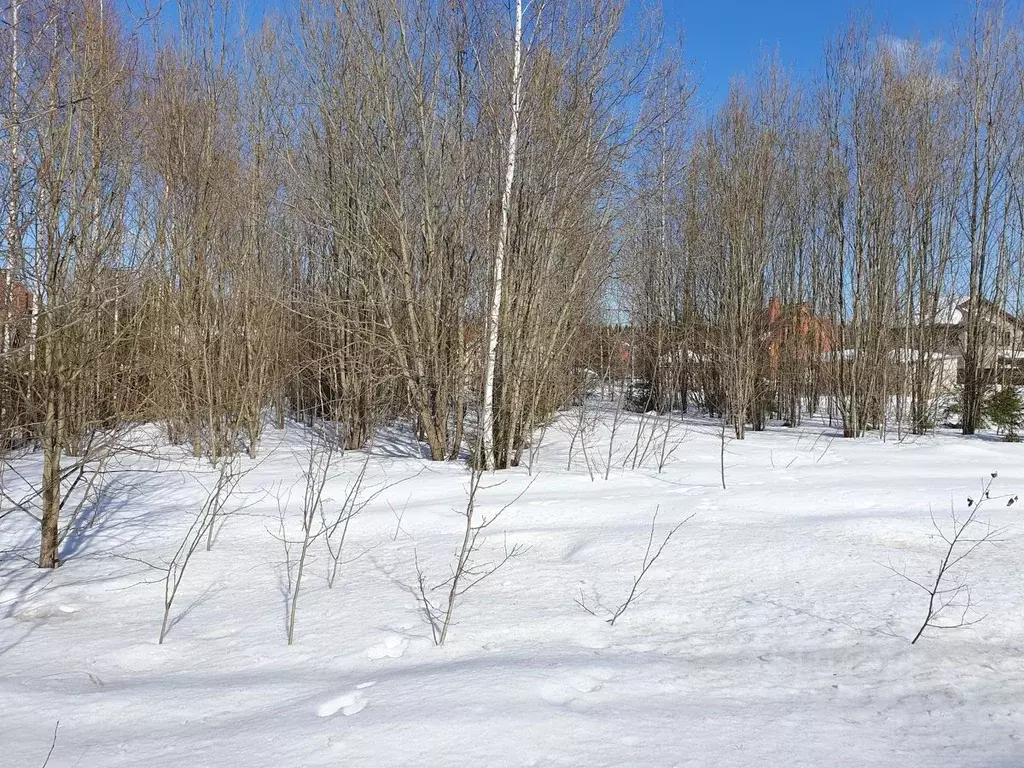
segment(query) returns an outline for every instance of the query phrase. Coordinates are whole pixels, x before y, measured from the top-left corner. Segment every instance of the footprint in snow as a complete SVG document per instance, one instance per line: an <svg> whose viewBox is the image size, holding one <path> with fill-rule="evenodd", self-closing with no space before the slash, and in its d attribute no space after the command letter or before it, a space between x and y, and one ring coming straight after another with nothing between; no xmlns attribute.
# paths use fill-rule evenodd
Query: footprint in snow
<svg viewBox="0 0 1024 768"><path fill-rule="evenodd" d="M212 641L230 638L238 634L239 629L230 627L216 629L208 633L198 636L198 639L208 641Z"/></svg>
<svg viewBox="0 0 1024 768"><path fill-rule="evenodd" d="M322 718L330 717L340 712L345 716L350 716L359 713L368 705L369 701L362 691L375 684L375 680L367 683L360 684L357 689L346 694L332 698L322 703L317 710L317 715Z"/></svg>
<svg viewBox="0 0 1024 768"><path fill-rule="evenodd" d="M372 660L378 660L386 658L399 658L403 656L409 644L408 640L398 635L391 635L382 643L370 647L367 651L368 657Z"/></svg>
<svg viewBox="0 0 1024 768"><path fill-rule="evenodd" d="M560 679L548 681L541 686L540 693L542 699L553 706L567 706L591 693L598 691L603 688L604 684L612 679L613 675L605 670L589 670Z"/></svg>
<svg viewBox="0 0 1024 768"><path fill-rule="evenodd" d="M561 556L564 562L568 562L572 560L582 551L587 548L593 543L593 539L589 537L584 537L576 540L564 549Z"/></svg>
<svg viewBox="0 0 1024 768"><path fill-rule="evenodd" d="M46 621L52 619L62 620L72 618L79 610L77 606L64 604L55 606L50 604L36 603L30 603L11 614L12 618L19 621Z"/></svg>

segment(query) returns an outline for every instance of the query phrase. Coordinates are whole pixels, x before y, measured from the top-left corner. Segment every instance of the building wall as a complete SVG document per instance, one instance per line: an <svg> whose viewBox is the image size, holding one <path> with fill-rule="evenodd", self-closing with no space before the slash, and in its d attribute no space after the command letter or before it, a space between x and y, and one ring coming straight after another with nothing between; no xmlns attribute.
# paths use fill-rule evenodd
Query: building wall
<svg viewBox="0 0 1024 768"><path fill-rule="evenodd" d="M11 301L11 307L9 313L6 303L8 294L7 271L0 271L0 349L5 344L5 340L10 337L12 349L24 345L31 335L32 331L32 324L33 296L22 283L16 282L10 287ZM8 331L3 328L7 318L9 314L12 328Z"/></svg>

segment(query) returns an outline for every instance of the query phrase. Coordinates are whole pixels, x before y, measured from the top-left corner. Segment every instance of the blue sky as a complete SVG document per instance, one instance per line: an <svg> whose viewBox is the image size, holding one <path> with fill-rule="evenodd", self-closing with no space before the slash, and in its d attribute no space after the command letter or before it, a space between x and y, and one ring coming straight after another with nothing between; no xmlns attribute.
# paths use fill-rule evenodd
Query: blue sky
<svg viewBox="0 0 1024 768"><path fill-rule="evenodd" d="M950 41L950 32L955 20L969 15L973 0L877 0L867 3L856 0L664 0L664 14L668 26L684 30L687 55L701 83L700 97L705 109L724 100L731 77L754 71L762 53L778 49L782 62L801 78L811 77L819 71L824 42L851 19L855 13L867 12L878 31L905 38Z"/></svg>
<svg viewBox="0 0 1024 768"><path fill-rule="evenodd" d="M687 56L701 85L698 108L712 109L723 101L731 78L752 72L764 54L778 50L782 62L799 78L808 78L818 72L824 43L856 14L868 16L879 33L925 41L949 41L951 29L956 19L970 14L974 0L662 0L667 31L673 39L680 30L685 38ZM232 0L232 6L246 8L250 18L259 17L264 9L294 7L297 0ZM129 7L140 8L145 0L118 0ZM631 7L638 8L645 0L628 0ZM171 6L175 0L163 0Z"/></svg>

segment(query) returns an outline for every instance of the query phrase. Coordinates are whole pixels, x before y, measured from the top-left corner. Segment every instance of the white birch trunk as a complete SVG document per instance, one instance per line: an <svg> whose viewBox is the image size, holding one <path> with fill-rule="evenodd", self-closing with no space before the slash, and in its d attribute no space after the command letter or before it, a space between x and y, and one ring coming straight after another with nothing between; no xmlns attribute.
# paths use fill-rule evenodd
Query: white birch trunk
<svg viewBox="0 0 1024 768"><path fill-rule="evenodd" d="M513 59L511 104L511 122L508 145L508 155L504 187L501 204L501 216L493 272L493 290L489 317L485 367L481 430L483 442L483 459L487 470L495 469L494 441L494 416L493 412L494 384L503 284L504 256L508 237L509 215L516 163L521 91L521 78L522 29L523 23L522 0L516 0L516 16Z"/></svg>
<svg viewBox="0 0 1024 768"><path fill-rule="evenodd" d="M16 256L20 249L18 223L18 217L20 174L19 153L20 129L18 103L20 65L18 28L19 20L20 0L15 0L11 5L11 22L10 29L12 38L11 53L11 113L9 117L11 124L10 132L11 158L10 181L11 187L8 205L8 221L6 275L3 300L3 335L1 352L9 352L13 339L13 314L14 284L18 277L20 265Z"/></svg>

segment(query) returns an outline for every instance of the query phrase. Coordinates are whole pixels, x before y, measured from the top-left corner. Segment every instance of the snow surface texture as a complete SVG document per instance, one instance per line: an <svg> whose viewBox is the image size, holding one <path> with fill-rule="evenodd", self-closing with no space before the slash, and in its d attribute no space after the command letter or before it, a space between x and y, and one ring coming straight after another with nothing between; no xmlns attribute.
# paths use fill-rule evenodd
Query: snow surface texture
<svg viewBox="0 0 1024 768"><path fill-rule="evenodd" d="M33 554L35 526L24 514L0 522L0 766L41 766L60 722L49 766L621 766L1024 766L1024 537L1017 509L993 500L981 517L1011 529L962 564L982 622L955 631L928 630L916 646L908 643L923 618L926 596L886 567L928 580L943 548L928 509L941 524L996 471L993 495L1024 491L1022 446L947 434L910 441L842 440L827 428L773 429L727 445L727 491L719 483L719 429L697 419L675 427L682 442L664 472L627 461L639 417L632 416L616 437L609 480L603 480L607 431L589 437L593 481L576 443L573 469L567 469L572 416L549 429L533 469L533 484L488 535L482 558L500 557L504 539L529 549L462 599L446 646L434 648L414 594L414 554L435 584L445 580L459 541L468 477L465 466L426 463L415 445L395 439L379 441L368 469L368 488L394 482L353 521L338 582L328 590L326 550L315 544L298 607L295 646L286 646L287 574L277 497L283 497L289 538L299 532L303 439L299 429L267 433L258 468L245 479L210 552L198 550L182 582L165 645L157 645L164 590L157 566L171 557L204 497L197 478L167 468L200 466L168 449L163 463L136 457L118 466L102 508L65 545L63 568L41 573L11 551ZM648 591L612 626L576 605L617 607L638 571L656 507L660 535L691 513L641 587ZM516 497L532 480L524 468L505 472L479 493L480 510L493 512ZM363 460L349 453L325 495L336 504ZM30 456L19 471L39 472Z"/></svg>

